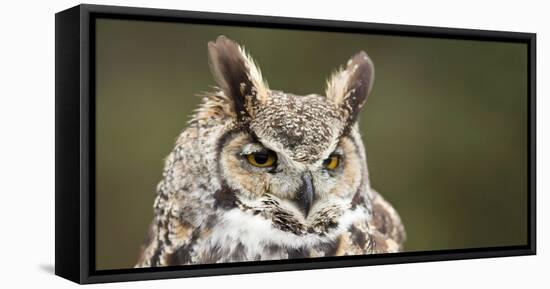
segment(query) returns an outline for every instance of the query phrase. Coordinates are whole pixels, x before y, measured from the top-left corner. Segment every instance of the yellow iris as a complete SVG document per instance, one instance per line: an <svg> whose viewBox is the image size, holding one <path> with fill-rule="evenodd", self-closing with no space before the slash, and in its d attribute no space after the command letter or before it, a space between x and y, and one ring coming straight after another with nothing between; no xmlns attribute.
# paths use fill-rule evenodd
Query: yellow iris
<svg viewBox="0 0 550 289"><path fill-rule="evenodd" d="M323 163L325 168L329 170L333 170L337 168L339 164L340 160L339 156L335 155L331 155L330 157L326 159Z"/></svg>
<svg viewBox="0 0 550 289"><path fill-rule="evenodd" d="M276 157L274 152L269 151L267 152L262 152L247 154L246 157L249 163L257 167L269 167L274 165L276 160Z"/></svg>

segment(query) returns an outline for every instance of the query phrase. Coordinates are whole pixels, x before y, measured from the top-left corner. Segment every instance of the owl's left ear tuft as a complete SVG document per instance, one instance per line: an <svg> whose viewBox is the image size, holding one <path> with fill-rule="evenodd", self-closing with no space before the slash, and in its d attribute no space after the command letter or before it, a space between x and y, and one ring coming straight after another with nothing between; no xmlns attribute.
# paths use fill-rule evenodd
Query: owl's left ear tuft
<svg viewBox="0 0 550 289"><path fill-rule="evenodd" d="M213 76L229 101L231 101L234 112L238 120L242 120L248 117L254 117L254 108L257 103L263 104L267 99L268 95L268 86L263 80L261 73L251 57L238 44L224 36L219 36L216 40L208 43L208 47L209 61Z"/></svg>
<svg viewBox="0 0 550 289"><path fill-rule="evenodd" d="M354 124L358 117L358 115L365 103L373 85L374 79L374 66L371 60L365 52L361 51L348 61L345 69L340 69L333 73L327 83L326 96L332 101L341 107L346 114L346 121L348 125Z"/></svg>

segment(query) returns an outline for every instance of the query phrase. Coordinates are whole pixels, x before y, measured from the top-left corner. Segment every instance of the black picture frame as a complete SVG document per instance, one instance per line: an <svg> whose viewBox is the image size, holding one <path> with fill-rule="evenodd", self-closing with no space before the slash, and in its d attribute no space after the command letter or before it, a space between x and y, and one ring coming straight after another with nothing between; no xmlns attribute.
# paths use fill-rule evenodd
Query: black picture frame
<svg viewBox="0 0 550 289"><path fill-rule="evenodd" d="M170 10L93 5L84 4L57 13L55 17L55 111L56 192L55 199L55 274L78 283L93 283L249 273L388 264L511 256L536 254L536 46L536 33L525 33L447 28L308 19ZM147 268L100 270L95 269L95 156L95 102L95 54L95 22L96 18L107 18L262 27L324 31L332 31L437 38L497 41L524 43L528 45L528 207L528 245L520 246L397 253L380 255L329 257L309 259L178 266L161 268Z"/></svg>

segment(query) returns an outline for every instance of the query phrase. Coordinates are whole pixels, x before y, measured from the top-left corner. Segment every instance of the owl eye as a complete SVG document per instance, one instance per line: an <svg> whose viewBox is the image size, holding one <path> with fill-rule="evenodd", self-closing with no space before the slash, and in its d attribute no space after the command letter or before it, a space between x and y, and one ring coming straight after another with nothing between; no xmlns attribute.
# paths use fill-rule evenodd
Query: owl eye
<svg viewBox="0 0 550 289"><path fill-rule="evenodd" d="M267 151L263 152L258 152L252 153L245 155L246 158L251 165L258 167L270 167L274 165L277 159L276 154L272 151Z"/></svg>
<svg viewBox="0 0 550 289"><path fill-rule="evenodd" d="M323 161L323 165L326 169L330 170L334 170L335 169L339 166L340 160L340 156L336 155L337 154L333 154Z"/></svg>

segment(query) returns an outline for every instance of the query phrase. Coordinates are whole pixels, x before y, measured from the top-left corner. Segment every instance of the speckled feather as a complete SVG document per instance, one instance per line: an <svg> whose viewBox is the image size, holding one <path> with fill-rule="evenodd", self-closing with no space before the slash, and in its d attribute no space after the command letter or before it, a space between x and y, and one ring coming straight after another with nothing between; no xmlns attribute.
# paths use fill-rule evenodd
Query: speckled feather
<svg viewBox="0 0 550 289"><path fill-rule="evenodd" d="M365 52L360 52L349 61L346 67L336 71L328 81L326 96L314 95L300 96L269 89L254 61L242 48L221 35L216 41L208 44L210 66L220 89L204 95L201 104L177 140L174 148L167 158L154 204L154 218L143 244L137 267L142 267L299 258L397 252L402 250L406 238L404 228L396 211L382 196L370 187L365 150L358 130L357 117L372 87L374 72L372 63ZM252 167L243 160L244 151L258 148L273 150L278 156L278 164L269 170ZM297 203L304 188L305 174L315 195L311 207L304 211ZM323 167L323 161L336 152L341 156L341 165L331 172Z"/></svg>

